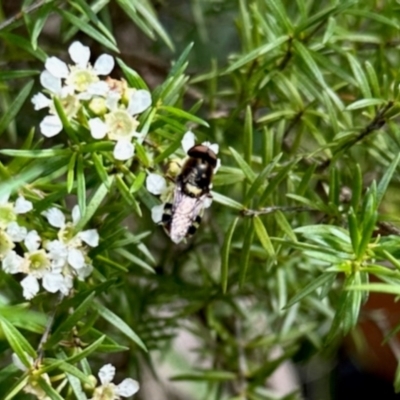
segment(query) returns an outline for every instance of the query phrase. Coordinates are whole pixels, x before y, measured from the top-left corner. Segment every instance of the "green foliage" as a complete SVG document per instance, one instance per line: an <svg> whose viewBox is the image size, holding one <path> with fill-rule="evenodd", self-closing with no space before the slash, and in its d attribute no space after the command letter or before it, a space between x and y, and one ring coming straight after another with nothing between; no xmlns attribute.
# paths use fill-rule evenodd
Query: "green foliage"
<svg viewBox="0 0 400 400"><path fill-rule="evenodd" d="M193 1L176 9L182 19L170 23L175 12L159 1L54 1L27 3L21 14L2 5L0 29L2 68L0 75L0 334L0 388L6 387L5 399L24 398L30 387L52 399L94 398L97 372L103 364L118 363L120 376L141 379L151 370L157 377L161 361L170 368L172 380L189 382L187 398L197 399L294 399L300 397L300 389L281 397L270 388L267 381L286 360L308 361L312 355L336 348L343 337L358 330L360 317L370 318L364 303L376 292L400 296L399 166L400 132L398 9L397 2L286 0ZM119 111L130 109L125 94L150 91L152 104L134 115L137 130L128 140L135 145L135 155L122 160L115 156L114 130L96 138L90 124L95 117L105 120L104 103L93 104L93 98L79 98L77 111L67 96L39 88L38 76L51 56L67 60L67 47L77 39L88 45L96 57L106 51L119 56L109 84L120 90ZM152 174L167 177L170 189L175 183L169 165L186 157L180 143L188 129L195 132L199 142L218 143L221 165L213 179L212 202L195 237L176 245L151 218L153 208L166 200L150 194L146 179ZM87 276L72 275L73 287L61 296L42 288L36 297L23 294L20 283L41 262L40 251L50 254L49 242L67 238L84 252L84 264L94 268ZM51 99L50 114L61 122L60 133L44 137L41 123L44 113L33 109L30 99L40 89ZM16 222L29 231L38 231L43 248L31 251L23 239L9 245L9 222ZM172 345L178 332L192 335L199 363L190 364L187 347ZM27 269L13 272L5 261L9 250L25 258ZM100 238L97 245L81 244L80 232L96 229ZM67 217L60 226L49 223L46 212L54 206ZM30 212L15 212L21 196L34 205ZM134 42L121 35L120 26L131 26ZM389 342L400 327L395 325L383 334ZM399 368L394 381L395 391L400 391ZM75 220L72 208L78 204L81 218ZM147 54L134 51L141 43ZM12 363L13 352L23 366ZM188 29L187 19L196 29Z"/></svg>

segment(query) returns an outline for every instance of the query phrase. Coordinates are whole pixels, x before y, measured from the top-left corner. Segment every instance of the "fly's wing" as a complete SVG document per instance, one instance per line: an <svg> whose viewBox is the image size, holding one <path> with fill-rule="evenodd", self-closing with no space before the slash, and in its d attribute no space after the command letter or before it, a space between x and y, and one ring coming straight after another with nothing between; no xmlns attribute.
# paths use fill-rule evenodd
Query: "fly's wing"
<svg viewBox="0 0 400 400"><path fill-rule="evenodd" d="M205 196L202 196L198 198L185 195L180 189L179 187L175 187L174 198L172 209L172 215L169 228L169 234L172 241L178 243L187 236L189 230L196 218L200 213L203 207Z"/></svg>

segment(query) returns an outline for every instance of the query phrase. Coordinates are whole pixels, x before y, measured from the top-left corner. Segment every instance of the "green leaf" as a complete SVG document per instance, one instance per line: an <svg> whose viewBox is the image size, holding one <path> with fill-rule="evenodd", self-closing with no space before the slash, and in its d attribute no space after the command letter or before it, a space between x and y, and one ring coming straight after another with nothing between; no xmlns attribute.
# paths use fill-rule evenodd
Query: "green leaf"
<svg viewBox="0 0 400 400"><path fill-rule="evenodd" d="M249 264L251 253L251 245L253 244L254 234L254 223L250 220L248 227L244 235L243 244L241 251L240 260L239 282L240 288L244 285Z"/></svg>
<svg viewBox="0 0 400 400"><path fill-rule="evenodd" d="M81 215L84 215L86 212L86 183L84 167L84 163L83 156L80 154L77 159L76 171L77 185L77 191L78 203Z"/></svg>
<svg viewBox="0 0 400 400"><path fill-rule="evenodd" d="M231 65L228 68L223 74L228 74L255 60L265 54L270 53L276 48L280 46L289 40L289 36L285 35L278 38L271 43L266 44L259 47L253 50L246 55L242 57Z"/></svg>
<svg viewBox="0 0 400 400"><path fill-rule="evenodd" d="M286 218L283 212L279 210L277 210L274 214L277 223L282 230L288 237L288 238L294 242L298 241L297 240L296 234L294 232L290 224Z"/></svg>
<svg viewBox="0 0 400 400"><path fill-rule="evenodd" d="M20 332L9 322L4 318L0 316L0 324L3 331L4 335L8 342L10 346L19 358L24 365L29 368L31 364L27 356L29 356L34 359L37 357L36 352L30 344Z"/></svg>
<svg viewBox="0 0 400 400"><path fill-rule="evenodd" d="M273 193L278 185L285 179L287 179L288 175L289 172L298 161L299 160L293 160L286 165L278 172L274 178L270 180L266 188L260 197L259 202L258 201L259 206L263 206L267 201L269 196Z"/></svg>
<svg viewBox="0 0 400 400"><path fill-rule="evenodd" d="M17 46L39 60L43 63L45 63L47 56L45 52L39 48L34 49L30 41L20 35L12 34L10 33L0 32L0 36L13 47Z"/></svg>
<svg viewBox="0 0 400 400"><path fill-rule="evenodd" d="M350 105L346 107L346 110L351 111L349 110L354 110L371 106L376 106L386 104L387 101L383 99L373 98L365 98L367 99L362 99L354 102L350 104Z"/></svg>
<svg viewBox="0 0 400 400"><path fill-rule="evenodd" d="M272 14L279 24L283 27L284 27L288 34L293 32L293 27L291 22L287 14L286 9L287 9L280 0L268 0L266 3L267 5L270 9Z"/></svg>
<svg viewBox="0 0 400 400"><path fill-rule="evenodd" d="M253 220L255 231L260 242L262 246L270 257L275 258L275 251L271 241L268 233L262 221L258 216L253 216Z"/></svg>
<svg viewBox="0 0 400 400"><path fill-rule="evenodd" d="M398 164L400 160L400 153L397 153L397 154L386 170L377 187L376 199L376 203L378 207L379 206L381 202L389 184L396 170Z"/></svg>
<svg viewBox="0 0 400 400"><path fill-rule="evenodd" d="M351 207L348 213L348 221L349 231L353 249L355 254L359 254L358 252L360 240L360 234L358 228L358 224L356 216L354 211Z"/></svg>
<svg viewBox="0 0 400 400"><path fill-rule="evenodd" d="M256 176L254 172L244 159L236 150L231 147L229 147L229 149L239 167L243 172L247 180L251 183L255 180Z"/></svg>
<svg viewBox="0 0 400 400"><path fill-rule="evenodd" d="M73 188L75 175L75 166L77 155L77 153L73 153L71 158L68 164L67 181L67 190L70 194Z"/></svg>
<svg viewBox="0 0 400 400"><path fill-rule="evenodd" d="M243 211L244 207L238 202L217 192L211 191L211 195L212 195L214 201L218 203L234 209L236 210Z"/></svg>
<svg viewBox="0 0 400 400"><path fill-rule="evenodd" d="M52 334L46 344L47 349L48 348L54 345L59 342L62 338L63 334L67 333L72 331L72 330L83 318L92 304L93 300L95 296L95 292L91 292L74 310L57 328Z"/></svg>
<svg viewBox="0 0 400 400"><path fill-rule="evenodd" d="M28 96L30 95L32 87L34 82L31 80L21 89L16 97L7 110L2 116L0 120L0 136L5 132L9 125L15 118L19 113Z"/></svg>
<svg viewBox="0 0 400 400"><path fill-rule="evenodd" d="M110 185L108 173L103 164L103 159L101 154L98 154L94 152L91 155L92 160L95 167L96 171L102 182L109 190L110 188L109 184Z"/></svg>
<svg viewBox="0 0 400 400"><path fill-rule="evenodd" d="M228 284L229 262L229 256L231 247L231 243L236 226L239 219L237 216L232 222L229 227L225 235L225 239L222 247L221 254L221 282L222 292L226 294Z"/></svg>
<svg viewBox="0 0 400 400"><path fill-rule="evenodd" d="M146 21L151 28L156 32L157 32L160 37L171 50L174 50L174 46L172 42L167 33L159 22L159 20L156 16L151 4L149 1L139 0L141 1L135 1L135 6L137 10L142 16ZM121 3L125 1L127 0L121 0Z"/></svg>
<svg viewBox="0 0 400 400"><path fill-rule="evenodd" d="M41 71L37 70L17 70L15 71L0 71L0 81L4 81L9 80L18 79L39 75Z"/></svg>
<svg viewBox="0 0 400 400"><path fill-rule="evenodd" d="M259 189L265 182L267 177L272 171L276 166L280 159L281 159L282 153L279 154L279 155L275 157L273 161L267 165L257 177L252 184L249 189L245 197L243 204L246 205L253 199Z"/></svg>
<svg viewBox="0 0 400 400"><path fill-rule="evenodd" d="M86 21L82 22L82 19L76 16L68 11L58 8L57 11L68 21L74 26L78 28L81 31L85 33L90 37L97 41L100 44L117 53L119 53L118 47L103 34L96 29L89 25Z"/></svg>
<svg viewBox="0 0 400 400"><path fill-rule="evenodd" d="M332 284L336 276L336 273L323 273L317 278L313 280L303 288L297 294L291 298L284 308L286 309L290 307L312 293L317 289L322 286L328 283L328 282Z"/></svg>
<svg viewBox="0 0 400 400"><path fill-rule="evenodd" d="M312 74L314 79L319 83L321 87L325 88L326 84L320 69L313 58L310 50L305 47L301 42L297 40L293 40L293 46L299 56L304 62L307 66L309 70Z"/></svg>
<svg viewBox="0 0 400 400"><path fill-rule="evenodd" d="M155 272L152 266L146 263L143 259L136 256L130 252L122 248L120 248L116 250L117 253L121 255L125 258L130 261L134 264L137 265L154 274Z"/></svg>
<svg viewBox="0 0 400 400"><path fill-rule="evenodd" d="M365 67L370 85L372 91L375 98L379 98L383 95L381 93L381 89L376 72L372 65L369 61L365 61Z"/></svg>
<svg viewBox="0 0 400 400"><path fill-rule="evenodd" d="M208 123L202 119L191 114L181 109L169 106L164 105L160 107L159 106L159 110L164 110L168 112L176 117L180 118L197 123L206 127L210 127Z"/></svg>
<svg viewBox="0 0 400 400"><path fill-rule="evenodd" d="M370 89L368 80L360 64L359 63L358 59L351 54L350 53L346 53L346 55L350 64L354 76L362 93L364 98L368 99L372 98L372 94Z"/></svg>
<svg viewBox="0 0 400 400"><path fill-rule="evenodd" d="M22 150L6 149L0 150L0 154L17 157L26 158L32 158L36 159L41 158L51 158L59 156L71 156L71 149L56 149L52 149L30 150Z"/></svg>
<svg viewBox="0 0 400 400"><path fill-rule="evenodd" d="M82 215L80 220L78 222L75 227L75 232L81 231L87 223L93 216L96 211L107 194L108 192L108 187L110 187L114 179L114 175L109 178L109 185L105 185L104 183L101 183L96 191L95 191L86 208L86 212Z"/></svg>
<svg viewBox="0 0 400 400"><path fill-rule="evenodd" d="M140 75L134 70L125 64L122 59L116 58L118 64L122 70L126 79L130 86L134 88L141 89L149 90L149 89L147 85Z"/></svg>
<svg viewBox="0 0 400 400"><path fill-rule="evenodd" d="M228 371L214 370L206 370L204 371L198 371L190 373L175 375L169 378L174 381L178 381L182 380L187 381L198 381L221 382L230 381L236 379L236 374L232 372Z"/></svg>
<svg viewBox="0 0 400 400"><path fill-rule="evenodd" d="M147 352L147 349L145 345L139 337L120 317L115 314L109 309L103 306L101 303L97 302L95 306L94 305L95 309L101 316L118 330L125 335L143 350Z"/></svg>
<svg viewBox="0 0 400 400"><path fill-rule="evenodd" d="M46 382L48 381L46 380L41 377L39 377L36 382L39 386L46 394L49 399L54 400L64 400L64 398L52 387L50 383Z"/></svg>
<svg viewBox="0 0 400 400"><path fill-rule="evenodd" d="M143 216L141 211L140 206L126 184L121 176L122 175L117 175L116 178L116 185L118 188L119 192L122 196L122 197L126 202L139 217Z"/></svg>
<svg viewBox="0 0 400 400"><path fill-rule="evenodd" d="M353 291L362 291L375 292L391 294L399 296L400 294L400 285L392 285L384 283L371 283L367 284L361 284L353 285L346 287L346 290Z"/></svg>
<svg viewBox="0 0 400 400"><path fill-rule="evenodd" d="M53 11L53 5L52 3L48 3L46 4L42 4L41 6L35 15L35 18L33 26L31 33L31 40L32 48L37 51L37 40L49 16Z"/></svg>
<svg viewBox="0 0 400 400"><path fill-rule="evenodd" d="M398 362L395 374L394 381L394 388L396 393L399 393L400 391L400 363L398 360Z"/></svg>

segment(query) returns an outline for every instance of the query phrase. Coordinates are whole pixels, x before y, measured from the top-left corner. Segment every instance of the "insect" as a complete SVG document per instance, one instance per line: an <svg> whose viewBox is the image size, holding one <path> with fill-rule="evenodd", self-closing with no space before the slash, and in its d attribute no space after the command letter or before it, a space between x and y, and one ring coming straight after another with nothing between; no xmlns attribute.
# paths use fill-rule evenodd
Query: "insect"
<svg viewBox="0 0 400 400"><path fill-rule="evenodd" d="M183 239L194 234L200 224L203 212L206 205L207 199L211 199L210 186L215 167L217 166L217 157L214 151L205 145L195 145L187 151L188 156L175 180L175 186L172 201L165 204L161 222L173 242L178 243Z"/></svg>

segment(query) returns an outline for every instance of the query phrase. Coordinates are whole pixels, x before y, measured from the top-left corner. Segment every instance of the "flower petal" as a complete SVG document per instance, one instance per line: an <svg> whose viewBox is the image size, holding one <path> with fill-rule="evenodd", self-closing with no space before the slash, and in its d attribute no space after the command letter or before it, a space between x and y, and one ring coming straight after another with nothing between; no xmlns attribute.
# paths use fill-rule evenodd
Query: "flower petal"
<svg viewBox="0 0 400 400"><path fill-rule="evenodd" d="M124 161L129 159L133 157L134 153L134 145L130 142L126 140L118 140L114 148L113 154L115 159L118 160Z"/></svg>
<svg viewBox="0 0 400 400"><path fill-rule="evenodd" d="M153 206L151 210L151 215L153 222L157 223L157 224L161 222L164 211L165 204L160 204L159 205Z"/></svg>
<svg viewBox="0 0 400 400"><path fill-rule="evenodd" d="M47 116L41 121L40 126L40 130L41 132L44 136L49 138L55 136L59 133L60 133L63 127L60 118L56 115L51 115Z"/></svg>
<svg viewBox="0 0 400 400"><path fill-rule="evenodd" d="M86 46L84 46L81 42L77 41L74 41L70 46L68 50L69 54L71 58L76 64L82 68L86 68L90 58L90 48Z"/></svg>
<svg viewBox="0 0 400 400"><path fill-rule="evenodd" d="M216 154L218 154L219 150L219 145L215 143L213 144L210 142L206 141L201 144L209 148Z"/></svg>
<svg viewBox="0 0 400 400"><path fill-rule="evenodd" d="M106 98L106 106L109 110L113 111L117 109L118 107L118 103L121 98L121 95L117 91L111 90L108 94Z"/></svg>
<svg viewBox="0 0 400 400"><path fill-rule="evenodd" d="M71 289L72 285L70 286L72 282L72 280L66 280L64 276L60 273L50 272L46 274L45 274L42 280L42 284L44 289L49 292L51 293L55 293L58 291L62 292L64 294L68 294L70 289Z"/></svg>
<svg viewBox="0 0 400 400"><path fill-rule="evenodd" d="M72 208L72 212L71 213L73 225L76 225L79 221L81 218L81 214L80 209L78 204Z"/></svg>
<svg viewBox="0 0 400 400"><path fill-rule="evenodd" d="M93 266L90 264L85 264L85 266L75 271L77 276L80 281L84 281L86 277L90 276L91 275L93 270Z"/></svg>
<svg viewBox="0 0 400 400"><path fill-rule="evenodd" d="M97 247L99 243L99 235L96 229L90 229L78 233L78 237L84 242L90 246L93 247Z"/></svg>
<svg viewBox="0 0 400 400"><path fill-rule="evenodd" d="M17 222L13 221L7 225L6 232L10 239L14 242L20 242L25 239L25 238L27 234L27 228L19 225Z"/></svg>
<svg viewBox="0 0 400 400"><path fill-rule="evenodd" d="M181 141L181 143L183 150L184 150L186 154L190 148L191 149L195 144L195 136L193 132L191 131L187 131L184 135Z"/></svg>
<svg viewBox="0 0 400 400"><path fill-rule="evenodd" d="M26 236L24 240L24 243L27 248L29 252L33 252L39 249L41 241L41 237L38 234L36 230L31 230Z"/></svg>
<svg viewBox="0 0 400 400"><path fill-rule="evenodd" d="M221 159L218 158L217 161L216 165L213 172L214 174L217 173L217 172L219 169L221 165Z"/></svg>
<svg viewBox="0 0 400 400"><path fill-rule="evenodd" d="M108 127L105 122L100 119L100 118L96 117L96 118L89 119L88 123L91 135L94 139L103 139L106 135L108 131Z"/></svg>
<svg viewBox="0 0 400 400"><path fill-rule="evenodd" d="M203 206L205 208L209 208L211 205L213 200L212 197L207 197L204 199Z"/></svg>
<svg viewBox="0 0 400 400"><path fill-rule="evenodd" d="M84 255L83 255L82 251L78 249L73 248L68 250L68 262L73 268L77 270L83 267L84 267L85 263Z"/></svg>
<svg viewBox="0 0 400 400"><path fill-rule="evenodd" d="M128 107L127 112L131 115L136 115L143 112L144 111L151 105L152 101L150 92L146 90L141 89L134 91L134 92L130 98Z"/></svg>
<svg viewBox="0 0 400 400"><path fill-rule="evenodd" d="M113 69L115 64L114 58L111 56L107 54L101 54L97 59L94 65L94 70L97 74L98 75L109 75Z"/></svg>
<svg viewBox="0 0 400 400"><path fill-rule="evenodd" d="M88 86L87 93L88 93L92 96L99 96L106 97L106 96L110 90L110 86L104 81L99 81L93 83Z"/></svg>
<svg viewBox="0 0 400 400"><path fill-rule="evenodd" d="M120 396L128 397L138 392L139 388L139 384L137 381L130 378L125 378L116 388L116 394Z"/></svg>
<svg viewBox="0 0 400 400"><path fill-rule="evenodd" d="M57 228L61 228L66 225L65 224L65 217L63 213L58 209L54 207L51 208L43 212L42 211L42 215L46 217L50 225Z"/></svg>
<svg viewBox="0 0 400 400"><path fill-rule="evenodd" d="M34 106L34 110L39 110L48 107L52 104L52 100L45 96L43 93L39 92L32 97L31 101Z"/></svg>
<svg viewBox="0 0 400 400"><path fill-rule="evenodd" d="M106 364L100 369L98 374L100 381L102 385L105 385L109 383L114 379L115 373L115 367L111 364Z"/></svg>
<svg viewBox="0 0 400 400"><path fill-rule="evenodd" d="M67 64L63 61L58 58L53 56L46 59L45 66L46 69L50 74L59 79L68 77L69 73L69 70Z"/></svg>
<svg viewBox="0 0 400 400"><path fill-rule="evenodd" d="M40 77L40 81L42 86L49 91L54 94L58 94L61 92L61 88L62 84L61 79L56 77L46 70L45 70L41 73Z"/></svg>
<svg viewBox="0 0 400 400"><path fill-rule="evenodd" d="M34 276L30 275L28 275L20 282L23 289L23 295L25 299L30 300L39 292L39 285L38 281Z"/></svg>
<svg viewBox="0 0 400 400"><path fill-rule="evenodd" d="M15 213L19 214L23 214L32 210L33 208L32 202L31 202L27 200L22 196L19 196L16 201L14 207L14 209Z"/></svg>
<svg viewBox="0 0 400 400"><path fill-rule="evenodd" d="M2 268L6 273L15 274L21 272L22 272L23 262L24 264L24 258L18 255L17 255L15 251L9 251L5 257L2 262Z"/></svg>
<svg viewBox="0 0 400 400"><path fill-rule="evenodd" d="M158 174L153 173L149 173L146 179L146 187L149 192L155 195L159 195L163 193L166 190L167 186L165 178Z"/></svg>
<svg viewBox="0 0 400 400"><path fill-rule="evenodd" d="M24 364L16 353L12 353L12 361L15 366L22 371L24 371L24 372L28 370L28 366L27 366ZM30 361L31 365L33 363L33 359L26 353L25 354L26 358Z"/></svg>

